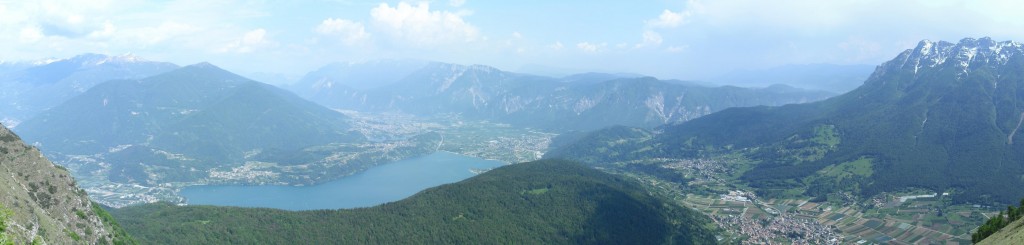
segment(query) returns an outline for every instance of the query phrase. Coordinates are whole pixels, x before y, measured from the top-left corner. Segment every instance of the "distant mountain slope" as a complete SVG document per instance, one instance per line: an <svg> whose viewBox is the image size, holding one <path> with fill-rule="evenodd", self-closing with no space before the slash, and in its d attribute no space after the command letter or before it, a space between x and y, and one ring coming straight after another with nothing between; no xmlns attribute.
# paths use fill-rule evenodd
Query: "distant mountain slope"
<svg viewBox="0 0 1024 245"><path fill-rule="evenodd" d="M368 111L399 111L420 115L459 114L467 118L511 123L521 126L563 131L568 130L590 130L613 125L652 127L668 123L678 123L730 107L760 105L778 105L821 100L832 95L826 92L771 88L755 89L732 87L705 87L679 81L666 81L626 74L579 74L561 79L502 71L492 67L478 65L468 66L432 62L424 67L389 85L369 90L360 90L335 84L334 95L307 97L322 104L341 108Z"/></svg>
<svg viewBox="0 0 1024 245"><path fill-rule="evenodd" d="M647 77L639 74L615 73L616 74L608 73L589 72L587 73L582 73L565 76L558 79L562 82L569 83L579 83L592 84L612 80L630 78L634 78Z"/></svg>
<svg viewBox="0 0 1024 245"><path fill-rule="evenodd" d="M46 60L30 61L0 61L0 77L4 77L8 74L14 72L20 71L30 67L35 66L46 64L52 61L46 58Z"/></svg>
<svg viewBox="0 0 1024 245"><path fill-rule="evenodd" d="M787 90L777 87L762 89L751 89L727 86L723 87L709 87L675 84L649 77L611 80L595 84L570 86L539 97L535 101L503 117L502 120L515 124L562 130L589 130L616 125L622 125L649 128L688 121L729 107L757 105L777 105L808 102L827 98L830 94L822 92L812 92L796 89Z"/></svg>
<svg viewBox="0 0 1024 245"><path fill-rule="evenodd" d="M427 62L411 60L381 60L376 61L357 63L332 63L308 73L295 83L289 86L290 89L301 96L329 107L339 108L347 106L342 98L351 96L355 93L390 85L427 65Z"/></svg>
<svg viewBox="0 0 1024 245"><path fill-rule="evenodd" d="M67 171L51 163L36 149L24 144L19 137L4 127L0 127L0 226L0 236L16 244L26 244L37 242L44 244L119 244L134 243L103 209L89 200L84 191L77 187L74 180Z"/></svg>
<svg viewBox="0 0 1024 245"><path fill-rule="evenodd" d="M652 155L687 157L734 151L742 152L760 163L743 175L743 179L763 191L803 189L807 195L815 196L838 191L849 191L868 196L881 192L915 187L951 192L956 202L1010 203L1024 194L1024 178L1024 147L1017 132L1024 116L1024 47L1016 42L995 42L988 38L974 39L968 38L956 43L923 41L915 48L901 53L896 58L881 65L862 86L846 94L815 103L774 107L756 107L727 109L680 125L666 127L657 135L620 141L615 157L622 159ZM862 158L870 164L870 171L845 179L817 178L823 168L856 162ZM551 155L594 160L608 154L596 154L587 148L594 143L582 143L566 147Z"/></svg>
<svg viewBox="0 0 1024 245"><path fill-rule="evenodd" d="M373 244L428 243L483 244L509 243L540 244L712 244L716 242L714 232L708 228L710 220L696 212L651 196L634 182L573 163L549 160L511 165L496 169L464 181L428 189L404 200L363 209L290 212L281 210L206 206L177 206L161 203L128 207L110 211L124 224L128 231L145 243L164 244L213 244L236 243L285 244L336 244L340 243Z"/></svg>
<svg viewBox="0 0 1024 245"><path fill-rule="evenodd" d="M48 154L74 155L105 154L115 165L111 177L125 182L156 183L154 178L170 178L162 181L194 179L209 174L204 171L213 167L238 165L248 160L260 160L279 154L301 155L304 148L324 144L363 140L358 133L349 132L344 115L304 100L286 91L238 76L207 63L200 63L140 80L123 80L104 83L72 99L25 122L18 130L27 141L40 144ZM162 177L155 177L149 174L155 171L174 174Z"/></svg>
<svg viewBox="0 0 1024 245"><path fill-rule="evenodd" d="M863 84L875 67L871 65L846 65L824 64L806 64L802 65L789 65L759 70L741 70L727 73L709 80L717 84L727 84L746 87L764 87L776 84L784 84L805 89L829 91L836 93L843 93L848 92Z"/></svg>
<svg viewBox="0 0 1024 245"><path fill-rule="evenodd" d="M11 121L23 121L42 111L57 105L81 93L98 84L109 80L120 79L137 79L169 71L179 67L171 63L148 61L132 55L116 56L109 56L97 54L83 54L72 58L37 64L21 64L18 69L0 74L0 86L4 91L0 93L0 101L4 106L0 107L0 118L6 118Z"/></svg>

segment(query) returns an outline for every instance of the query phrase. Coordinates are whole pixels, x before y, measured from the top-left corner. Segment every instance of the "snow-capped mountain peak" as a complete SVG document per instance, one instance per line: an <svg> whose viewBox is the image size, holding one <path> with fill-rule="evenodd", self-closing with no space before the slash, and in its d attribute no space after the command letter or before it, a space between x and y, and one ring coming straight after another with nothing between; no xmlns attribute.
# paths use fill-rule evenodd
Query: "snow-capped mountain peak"
<svg viewBox="0 0 1024 245"><path fill-rule="evenodd" d="M876 73L884 74L890 72L902 70L912 70L915 75L923 69L943 68L949 65L956 70L957 75L961 78L970 75L973 66L986 65L990 66L1005 65L1012 58L1024 54L1024 45L1018 42L1010 41L997 42L988 37L981 38L965 38L956 43L926 40L920 41L914 49L908 49L889 62L884 63Z"/></svg>

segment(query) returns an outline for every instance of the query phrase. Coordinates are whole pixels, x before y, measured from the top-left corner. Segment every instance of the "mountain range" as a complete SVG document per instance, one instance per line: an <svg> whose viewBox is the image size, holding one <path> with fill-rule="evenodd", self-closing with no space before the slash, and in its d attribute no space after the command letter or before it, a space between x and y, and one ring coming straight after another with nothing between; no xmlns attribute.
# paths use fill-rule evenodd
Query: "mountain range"
<svg viewBox="0 0 1024 245"><path fill-rule="evenodd" d="M6 123L14 125L82 93L92 87L100 83L116 79L136 79L150 76L179 68L172 63L148 61L134 55L111 56L96 54L83 54L68 59L50 60L22 63L12 63L0 66L0 102L0 116Z"/></svg>
<svg viewBox="0 0 1024 245"><path fill-rule="evenodd" d="M551 152L548 157L563 157L594 162L618 161L646 157L699 157L720 154L739 153L757 162L740 177L763 195L775 195L791 190L801 190L804 195L823 197L830 193L849 192L867 197L882 192L921 188L950 193L954 201L960 203L1011 203L1024 195L1024 170L1024 149L1017 134L1024 117L1024 46L1016 42L966 38L957 43L924 41L879 66L859 88L845 94L819 102L774 107L765 106L727 109L682 124L665 126L657 131L612 129L580 137L581 141ZM838 176L827 175L829 169L849 171Z"/></svg>
<svg viewBox="0 0 1024 245"><path fill-rule="evenodd" d="M293 89L302 96L309 98L321 98L314 101L329 101L329 97L336 96L332 93L345 89L368 90L390 85L400 80L413 72L426 66L429 62L413 60L377 60L368 62L332 63L324 66L314 71L309 72L293 85ZM336 106L328 104L326 106Z"/></svg>
<svg viewBox="0 0 1024 245"><path fill-rule="evenodd" d="M300 159L307 147L339 142L357 142L364 139L358 133L350 132L344 115L304 100L284 90L230 73L208 63L199 63L143 79L110 81L96 86L76 97L24 122L17 130L26 140L46 149L48 154L71 155L107 154L106 159L115 164L111 178L126 182L150 183L191 180L208 174L206 170L214 167L238 165L248 160L258 161L285 155ZM151 175L155 170L170 174L158 180Z"/></svg>
<svg viewBox="0 0 1024 245"><path fill-rule="evenodd" d="M488 120L509 123L513 125L559 131L590 130L616 125L650 127L689 120L730 107L761 105L777 105L815 101L830 97L832 93L788 88L783 85L760 89L732 87L705 87L694 83L675 80L659 80L654 78L625 74L588 73L556 78L508 72L482 65L469 66L432 62L413 70L414 65L399 63L388 66L377 64L368 69L376 72L380 66L403 68L374 80L365 80L374 87L353 88L367 72L363 70L356 72L349 66L329 66L312 73L292 87L300 95L329 107L365 111L388 112L396 111L420 115L457 114L470 119Z"/></svg>

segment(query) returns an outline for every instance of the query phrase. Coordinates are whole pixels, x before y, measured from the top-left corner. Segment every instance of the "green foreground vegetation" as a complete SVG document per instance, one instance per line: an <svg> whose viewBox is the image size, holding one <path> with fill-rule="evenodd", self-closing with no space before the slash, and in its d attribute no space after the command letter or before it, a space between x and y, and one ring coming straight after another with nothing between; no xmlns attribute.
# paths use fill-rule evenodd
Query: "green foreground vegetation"
<svg viewBox="0 0 1024 245"><path fill-rule="evenodd" d="M575 243L598 244L711 244L716 242L715 229L709 220L701 214L650 195L638 184L623 177L609 174L577 164L558 160L544 160L502 167L461 182L428 189L404 200L369 208L345 210L325 210L292 212L272 209L202 206L176 206L165 202L110 210L123 226L142 243L153 244L372 244L389 243L504 244L558 244Z"/></svg>
<svg viewBox="0 0 1024 245"><path fill-rule="evenodd" d="M12 239L9 239L5 233L7 226L7 219L12 215L12 211L9 210L0 205L0 245L4 245L13 244Z"/></svg>
<svg viewBox="0 0 1024 245"><path fill-rule="evenodd" d="M991 244L995 245L1010 244L1024 244L1024 219L1019 219L1014 222L1009 224L1004 228L981 241L976 244L983 245L987 245Z"/></svg>
<svg viewBox="0 0 1024 245"><path fill-rule="evenodd" d="M1012 223L1020 219L1024 214L1024 199L1021 199L1019 207L1008 206L1006 212L1002 212L986 221L984 225L980 226L974 234L972 234L972 242L977 243L998 232ZM1019 227L1020 223L1015 226Z"/></svg>

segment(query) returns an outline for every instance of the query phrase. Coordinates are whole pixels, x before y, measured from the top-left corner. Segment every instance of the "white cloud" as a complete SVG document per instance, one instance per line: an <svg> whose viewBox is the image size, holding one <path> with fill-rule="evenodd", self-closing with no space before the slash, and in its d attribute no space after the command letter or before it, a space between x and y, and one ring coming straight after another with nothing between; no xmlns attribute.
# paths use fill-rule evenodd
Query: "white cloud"
<svg viewBox="0 0 1024 245"><path fill-rule="evenodd" d="M266 35L266 29L259 28L246 33L241 40L243 44L253 45L266 43L268 41L265 39Z"/></svg>
<svg viewBox="0 0 1024 245"><path fill-rule="evenodd" d="M687 48L688 50L688 46L684 45L680 46L671 46L667 48L666 49L667 52L672 53L677 53L685 51Z"/></svg>
<svg viewBox="0 0 1024 245"><path fill-rule="evenodd" d="M643 40L642 42L635 45L635 48L652 47L656 47L662 45L663 39L659 33L649 30L644 32L642 36Z"/></svg>
<svg viewBox="0 0 1024 245"><path fill-rule="evenodd" d="M30 1L0 1L0 36L0 43L21 43L17 45L0 45L0 52L9 58L22 59L34 59L43 56L63 57L76 55L85 52L108 53L139 53L155 59L174 57L195 59L210 52L218 52L236 43L237 50L248 50L241 45L259 38L258 33L250 33L247 39L243 34L255 28L248 21L261 16L256 10L261 3L232 0L223 1L177 0L155 2L147 1L115 1L107 0L83 1L46 0ZM265 41L269 33L263 32Z"/></svg>
<svg viewBox="0 0 1024 245"><path fill-rule="evenodd" d="M35 42L43 38L44 36L42 32L39 28L29 26L31 27L25 27L21 29L19 37L22 42L30 43L31 42Z"/></svg>
<svg viewBox="0 0 1024 245"><path fill-rule="evenodd" d="M548 46L552 49L555 50L560 50L564 48L564 46L560 41L556 41L556 42Z"/></svg>
<svg viewBox="0 0 1024 245"><path fill-rule="evenodd" d="M355 45L363 42L367 40L371 37L370 33L366 32L364 25L361 23L343 19L336 19L330 18L325 20L315 28L315 32L320 33L318 34L339 38L345 45Z"/></svg>
<svg viewBox="0 0 1024 245"><path fill-rule="evenodd" d="M460 7L465 4L466 0L449 0L449 5L453 7Z"/></svg>
<svg viewBox="0 0 1024 245"><path fill-rule="evenodd" d="M140 42L146 45L154 45L176 37L191 35L200 31L200 28L190 25L171 21L167 21L155 26L142 27L125 30L123 38L125 42Z"/></svg>
<svg viewBox="0 0 1024 245"><path fill-rule="evenodd" d="M599 51L603 47L607 45L603 43L601 44L596 44L588 42L580 42L582 43L577 43L577 48L578 48L583 51L589 53L595 53Z"/></svg>
<svg viewBox="0 0 1024 245"><path fill-rule="evenodd" d="M691 14L689 11L673 12L671 10L665 9L657 19L653 19L646 22L649 27L666 28L670 28L677 27L685 22L686 20Z"/></svg>
<svg viewBox="0 0 1024 245"><path fill-rule="evenodd" d="M701 13L703 10L703 5L696 0L689 0L686 6L687 8L678 12L674 12L668 9L664 9L660 15L656 18L645 21L644 31L642 35L642 41L634 45L634 48L657 47L661 46L666 41L659 32L653 31L657 29L664 29L675 28L687 23L694 17L695 13Z"/></svg>
<svg viewBox="0 0 1024 245"><path fill-rule="evenodd" d="M404 2L400 2L394 8L383 2L370 11L374 27L398 41L420 46L431 46L472 42L481 39L479 32L476 27L462 20L464 13L454 13L446 11L430 11L429 3L423 2L414 6Z"/></svg>
<svg viewBox="0 0 1024 245"><path fill-rule="evenodd" d="M74 25L83 23L82 22L82 15L72 14L67 16L67 23Z"/></svg>
<svg viewBox="0 0 1024 245"><path fill-rule="evenodd" d="M103 29L95 30L88 35L91 38L107 38L112 37L116 30L115 26L109 21L105 21L103 25Z"/></svg>
<svg viewBox="0 0 1024 245"><path fill-rule="evenodd" d="M223 52L249 53L256 49L275 45L275 43L267 38L265 29L259 28L245 33L241 38L228 44L218 51Z"/></svg>
<svg viewBox="0 0 1024 245"><path fill-rule="evenodd" d="M81 37L103 28L104 22L97 18L92 13L104 7L107 4L101 1L96 3L80 2L63 2L43 0L39 1L0 1L0 24L0 36L11 37L23 42L45 42L49 40L58 40ZM49 43L36 43L38 45L45 46Z"/></svg>

